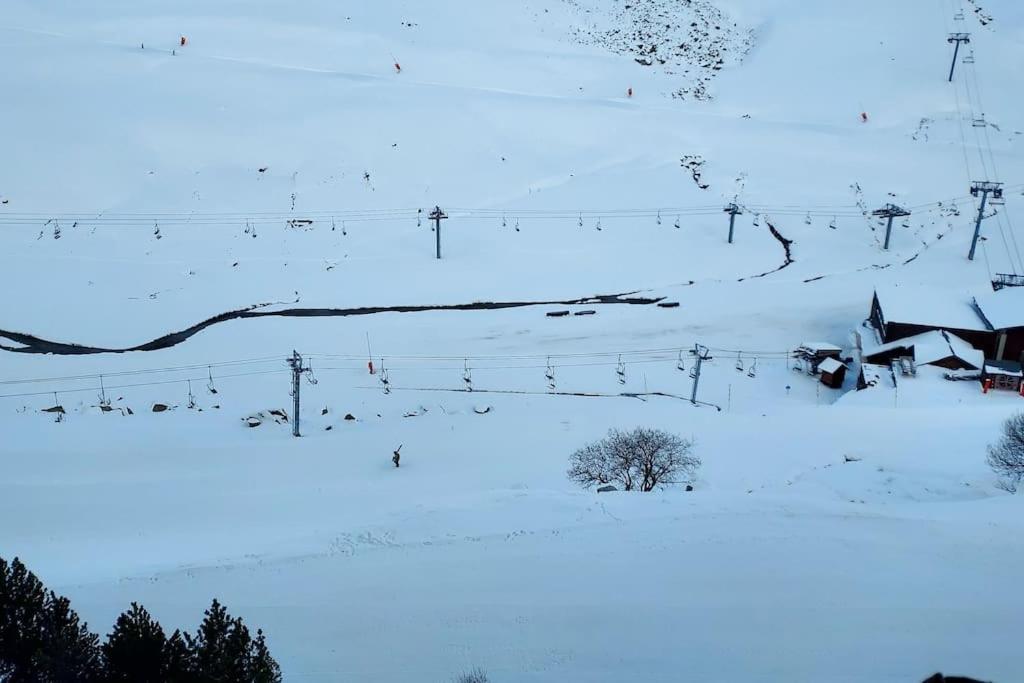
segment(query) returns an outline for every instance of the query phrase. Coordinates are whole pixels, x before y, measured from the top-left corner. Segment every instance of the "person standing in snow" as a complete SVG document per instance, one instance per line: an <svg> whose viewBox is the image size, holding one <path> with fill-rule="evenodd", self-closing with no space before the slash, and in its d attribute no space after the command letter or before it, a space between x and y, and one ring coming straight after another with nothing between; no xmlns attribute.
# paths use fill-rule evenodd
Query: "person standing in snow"
<svg viewBox="0 0 1024 683"><path fill-rule="evenodd" d="M397 469L400 465L400 452L402 445L400 445L393 453L392 461Z"/></svg>

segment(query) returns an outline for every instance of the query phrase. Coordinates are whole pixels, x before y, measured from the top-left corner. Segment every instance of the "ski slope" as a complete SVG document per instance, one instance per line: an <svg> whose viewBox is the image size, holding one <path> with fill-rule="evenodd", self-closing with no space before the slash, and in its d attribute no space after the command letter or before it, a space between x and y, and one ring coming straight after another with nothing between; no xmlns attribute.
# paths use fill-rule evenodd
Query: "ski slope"
<svg viewBox="0 0 1024 683"><path fill-rule="evenodd" d="M1008 682L1024 675L1015 640L1023 625L1014 569L1022 560L1020 501L998 489L983 457L1002 420L1024 405L1015 394L982 396L973 382L947 382L929 368L897 388L831 390L792 368L788 353L808 339L854 348L875 287L922 286L959 299L988 291L993 273L1022 272L1015 228L1024 187L1024 126L1017 84L1024 10L1005 0L985 0L983 26L970 4L905 1L822 2L543 0L518 3L305 2L7 2L0 24L1 77L0 256L6 295L0 298L0 556L19 555L101 632L135 599L169 628L190 627L212 596L264 630L288 681L441 681L479 665L497 681L746 680L910 681L940 670ZM694 438L704 465L692 493L670 490L643 496L581 492L564 477L569 452L610 428L652 425ZM302 384L302 439L270 419L250 430L244 418L291 405L286 357L295 349L311 363L317 384ZM967 192L974 180L1003 180L1007 203L986 220L978 259L967 261L977 205ZM971 31L974 64L959 62L955 85L946 82L952 51L947 32ZM867 213L890 202L911 208L883 251L884 225ZM690 405L694 344L709 346L696 405ZM25 353L49 342L99 351L80 355ZM148 351L119 352L198 326L203 328ZM441 260L428 213L443 207ZM726 242L729 202L739 204L734 244ZM621 33L643 41L643 65ZM389 460L403 443L401 469Z"/></svg>

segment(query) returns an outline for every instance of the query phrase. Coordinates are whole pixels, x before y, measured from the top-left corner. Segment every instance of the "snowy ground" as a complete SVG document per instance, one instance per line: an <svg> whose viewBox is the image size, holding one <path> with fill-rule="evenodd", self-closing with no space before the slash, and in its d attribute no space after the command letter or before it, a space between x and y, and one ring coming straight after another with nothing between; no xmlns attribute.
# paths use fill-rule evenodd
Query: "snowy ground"
<svg viewBox="0 0 1024 683"><path fill-rule="evenodd" d="M329 317L265 317L219 322L167 350L67 357L0 351L0 556L19 555L102 631L131 600L143 602L167 627L192 626L213 595L266 632L288 680L441 680L480 664L498 681L618 680L915 681L938 669L1011 682L1024 676L1015 637L1024 626L1015 569L1024 558L1020 501L998 490L984 462L985 446L1022 400L924 373L894 389L831 391L791 368L787 353L806 339L852 347L876 286L931 285L958 297L986 290L992 273L1020 271L1013 227L1024 177L1018 77L1024 10L1004 0L956 22L947 3L716 0L685 7L649 0L626 12L613 0L513 3L307 2L285 9L273 3L10 3L0 21L5 158L0 181L0 256L7 295L0 299L0 345L22 347L10 334L113 349L133 347L229 311L551 302L625 293L680 303L679 308L597 303ZM694 492L599 495L575 489L564 477L568 452L608 429L645 424L692 436L705 463ZM647 67L607 31L669 11L666 29L626 25L663 49L694 24L724 35ZM295 348L311 360L318 383L303 385L303 439L272 422L247 430L243 417L291 405L284 357ZM974 209L969 180L1005 180L1008 203L987 224L979 259L967 261ZM962 91L946 83L951 30L971 31L976 73L961 63ZM860 214L892 201L914 208L885 253L878 221ZM711 346L696 407L689 404L693 344ZM436 261L427 211L445 207L444 260ZM390 395L366 369L366 339L391 380ZM729 246L723 205L734 200L745 208ZM545 317L554 310L595 310L592 316ZM58 403L68 411L62 423L40 410ZM725 50L721 71L699 61ZM99 410L100 375L113 412ZM401 470L391 468L390 452L403 443ZM969 124L983 110L987 128Z"/></svg>

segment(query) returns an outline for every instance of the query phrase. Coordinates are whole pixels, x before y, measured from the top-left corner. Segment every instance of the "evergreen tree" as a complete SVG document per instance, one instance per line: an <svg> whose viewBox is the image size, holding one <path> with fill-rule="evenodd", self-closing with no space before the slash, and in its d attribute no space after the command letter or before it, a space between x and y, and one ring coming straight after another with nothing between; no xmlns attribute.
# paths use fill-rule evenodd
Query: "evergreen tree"
<svg viewBox="0 0 1024 683"><path fill-rule="evenodd" d="M119 616L105 643L100 647L99 640L77 616L67 599L47 591L40 581L17 559L10 563L0 558L0 683L282 683L281 669L269 653L262 630L253 639L241 618L232 618L217 600L213 600L194 638L176 631L168 639L161 627L142 606L132 602L130 609Z"/></svg>
<svg viewBox="0 0 1024 683"><path fill-rule="evenodd" d="M40 581L16 557L10 564L0 557L0 680L15 683L32 680L39 677L35 664L42 642L42 627L45 604L45 591Z"/></svg>
<svg viewBox="0 0 1024 683"><path fill-rule="evenodd" d="M166 641L163 654L164 674L164 682L169 683L191 683L195 680L194 671L194 665L187 638L180 631L176 630Z"/></svg>
<svg viewBox="0 0 1024 683"><path fill-rule="evenodd" d="M39 579L16 558L11 564L0 558L0 679L6 683L91 683L99 680L101 669L97 637L88 631L87 625L80 623L68 600L51 592L47 594Z"/></svg>
<svg viewBox="0 0 1024 683"><path fill-rule="evenodd" d="M252 641L249 631L240 618L233 618L231 622L225 645L225 661L227 665L227 670L223 672L230 680L244 681L248 683L251 679L250 674L250 652Z"/></svg>
<svg viewBox="0 0 1024 683"><path fill-rule="evenodd" d="M129 610L120 615L102 648L107 682L112 683L162 683L165 679L166 668L165 655L167 640L163 630L159 623L154 620L145 608L133 602Z"/></svg>
<svg viewBox="0 0 1024 683"><path fill-rule="evenodd" d="M89 632L87 624L80 623L78 615L71 609L69 600L50 591L47 599L42 622L42 641L38 655L40 683L90 683L101 680L102 664L98 636Z"/></svg>
<svg viewBox="0 0 1024 683"><path fill-rule="evenodd" d="M252 683L281 683L282 677L279 665L270 654L262 630L258 630L252 645L252 658L251 679Z"/></svg>
<svg viewBox="0 0 1024 683"><path fill-rule="evenodd" d="M210 608L204 612L204 618L198 629L195 638L189 638L189 648L197 680L201 683L225 682L238 680L232 676L234 672L228 650L228 641L233 621L218 600L214 599Z"/></svg>
<svg viewBox="0 0 1024 683"><path fill-rule="evenodd" d="M259 631L255 641L241 618L232 618L218 601L214 599L195 637L188 640L197 683L281 683L280 668L268 651L263 633Z"/></svg>

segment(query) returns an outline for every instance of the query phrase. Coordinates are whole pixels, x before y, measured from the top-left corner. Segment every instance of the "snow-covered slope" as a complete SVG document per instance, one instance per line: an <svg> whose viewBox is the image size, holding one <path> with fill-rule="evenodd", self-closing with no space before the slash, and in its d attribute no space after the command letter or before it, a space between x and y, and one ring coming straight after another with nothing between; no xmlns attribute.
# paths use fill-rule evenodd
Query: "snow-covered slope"
<svg viewBox="0 0 1024 683"><path fill-rule="evenodd" d="M188 625L213 594L266 630L288 680L441 680L479 663L498 680L656 680L910 680L942 667L1010 681L1024 674L1013 648L1022 625L1012 570L1022 559L1019 501L996 489L983 450L1021 399L923 373L893 388L843 394L793 370L788 351L813 338L852 348L876 286L926 286L959 299L988 290L992 274L1024 271L1013 227L1024 181L1020 80L1024 10L1007 0L964 5L919 0L803 3L784 0L445 2L35 2L8 0L0 24L3 162L0 166L0 431L0 556L19 554L101 629L131 600L140 600L169 627ZM607 428L654 424L695 438L705 464L694 492L599 496L578 491L564 477L567 453ZM286 357L295 348L310 361L319 384L303 386L303 440L271 421L247 430L243 417L291 405ZM1005 181L1007 204L986 220L978 260L967 261L976 203L967 193L974 180ZM911 209L883 251L884 225L869 212L892 201ZM950 31L971 31L973 63L960 62L949 85ZM689 404L693 345L700 343L715 357L702 368L698 408ZM44 355L50 342L91 347L88 355ZM427 214L444 208L441 261ZM739 204L734 244L727 244L728 203ZM67 411L61 424L39 410L60 404ZM389 454L401 442L406 459L396 472ZM183 331L149 350L114 354Z"/></svg>

